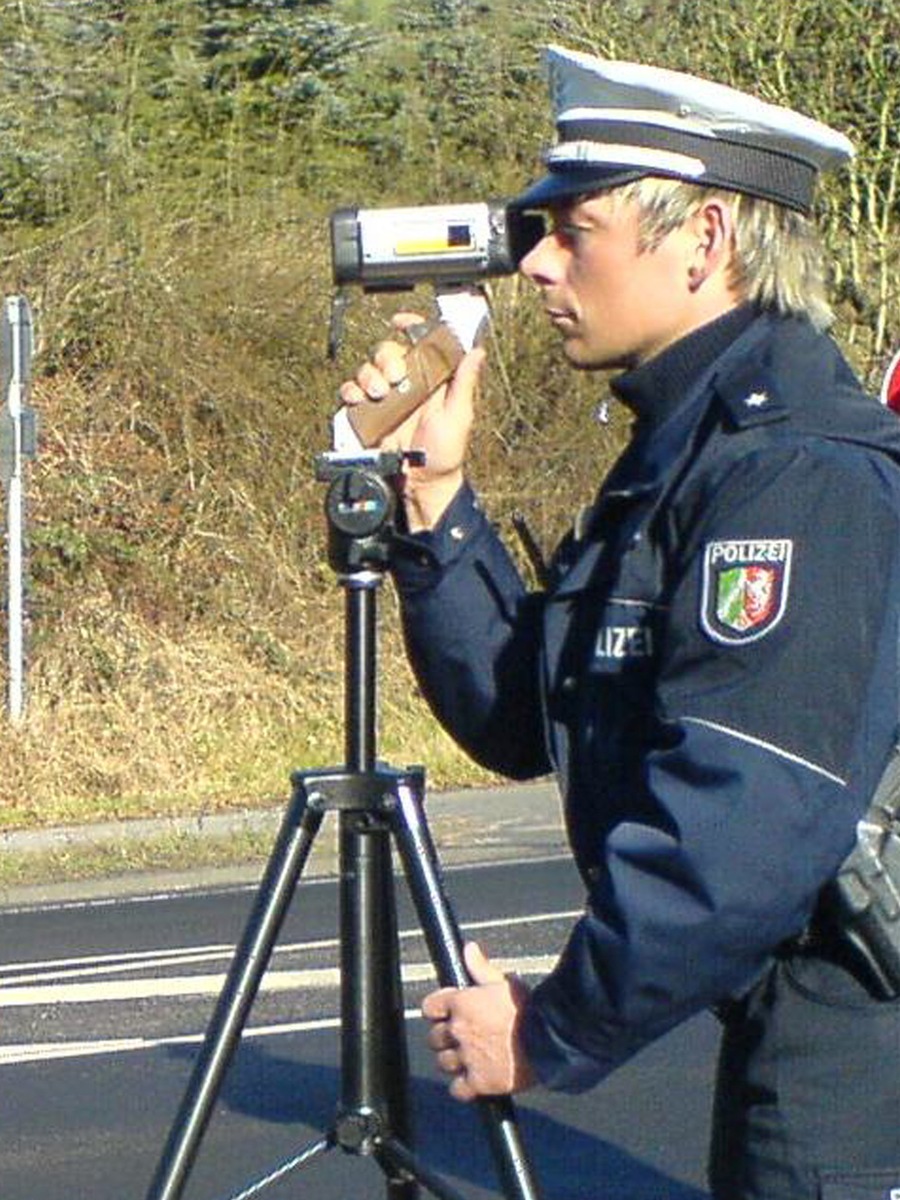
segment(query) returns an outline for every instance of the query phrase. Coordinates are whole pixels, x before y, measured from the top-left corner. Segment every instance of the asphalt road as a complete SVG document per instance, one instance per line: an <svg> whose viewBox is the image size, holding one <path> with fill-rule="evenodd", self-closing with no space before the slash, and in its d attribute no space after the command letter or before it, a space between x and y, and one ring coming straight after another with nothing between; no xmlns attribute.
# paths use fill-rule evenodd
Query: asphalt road
<svg viewBox="0 0 900 1200"><path fill-rule="evenodd" d="M257 889L253 886L214 887L10 906L0 910L0 1129L0 1200L144 1200L227 966ZM234 1197L331 1127L340 1087L336 898L333 878L302 880L188 1184L184 1200ZM517 1105L523 1136L548 1200L703 1200L703 1169L715 1032L712 1018L701 1017L648 1051L592 1093L576 1098L532 1092ZM497 959L527 975L538 975L552 963L582 896L565 856L448 868L447 888L467 936L477 936ZM480 1121L471 1107L450 1101L424 1050L422 1026L414 1012L432 977L422 940L401 887L399 915L411 1061L411 1094L421 1156L470 1200L498 1194ZM380 1174L373 1161L337 1150L319 1157L259 1193L274 1200L384 1195Z"/></svg>

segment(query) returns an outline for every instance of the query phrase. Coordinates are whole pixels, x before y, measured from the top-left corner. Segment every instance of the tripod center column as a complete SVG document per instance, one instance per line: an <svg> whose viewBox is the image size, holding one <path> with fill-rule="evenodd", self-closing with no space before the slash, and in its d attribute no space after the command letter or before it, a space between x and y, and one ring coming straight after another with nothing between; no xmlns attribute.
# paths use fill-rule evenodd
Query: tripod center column
<svg viewBox="0 0 900 1200"><path fill-rule="evenodd" d="M342 582L345 588L346 600L345 713L345 749L347 770L365 772L373 770L375 765L376 727L376 592L381 582L381 575L372 571L362 571L346 577Z"/></svg>

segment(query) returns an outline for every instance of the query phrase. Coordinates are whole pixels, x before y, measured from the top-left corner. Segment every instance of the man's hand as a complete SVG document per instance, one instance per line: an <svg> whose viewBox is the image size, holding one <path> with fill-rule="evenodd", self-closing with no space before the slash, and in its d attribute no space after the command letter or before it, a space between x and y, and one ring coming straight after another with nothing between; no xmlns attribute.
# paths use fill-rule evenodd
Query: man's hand
<svg viewBox="0 0 900 1200"><path fill-rule="evenodd" d="M535 1080L518 1038L518 1024L529 995L526 985L515 976L505 976L474 942L465 945L465 960L474 985L466 989L444 988L429 994L422 1004L422 1015L432 1023L427 1039L441 1070L452 1077L449 1091L457 1099L467 1101L482 1096L511 1094L531 1087Z"/></svg>
<svg viewBox="0 0 900 1200"><path fill-rule="evenodd" d="M404 475L402 491L410 531L433 528L463 482L463 466L474 414L474 396L478 377L485 358L484 349L474 349L463 358L449 384L443 385L380 444L382 449L423 450L426 458L424 467L408 469ZM410 347L389 339L378 346L371 360L361 366L354 380L345 381L339 391L342 402L351 406L365 399L380 399L406 376L405 359ZM393 322L399 330L422 322L422 316L410 313L398 313Z"/></svg>

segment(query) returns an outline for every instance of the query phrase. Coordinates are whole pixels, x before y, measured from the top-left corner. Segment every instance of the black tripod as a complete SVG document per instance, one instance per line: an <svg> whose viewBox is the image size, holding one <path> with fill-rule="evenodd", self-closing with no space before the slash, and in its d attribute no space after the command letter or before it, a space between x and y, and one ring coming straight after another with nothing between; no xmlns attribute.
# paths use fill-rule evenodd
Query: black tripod
<svg viewBox="0 0 900 1200"><path fill-rule="evenodd" d="M440 1200L459 1200L459 1193L416 1158L410 1145L409 1084L390 840L395 838L410 891L441 986L467 986L460 933L443 889L437 857L424 815L424 777L421 767L398 771L375 762L375 656L376 600L393 536L394 493L390 481L402 469L403 455L381 453L349 459L326 454L318 462L318 478L330 483L326 501L331 561L346 596L346 657L345 668L346 766L342 769L295 773L291 798L267 868L146 1200L180 1200L224 1078L270 958L280 927L325 814L337 811L339 821L341 984L341 1093L333 1129L238 1198L250 1197L290 1171L333 1147L372 1157L385 1175L387 1200L416 1200L419 1184ZM505 1097L478 1101L505 1198L509 1200L537 1200L539 1194L519 1140L513 1107Z"/></svg>

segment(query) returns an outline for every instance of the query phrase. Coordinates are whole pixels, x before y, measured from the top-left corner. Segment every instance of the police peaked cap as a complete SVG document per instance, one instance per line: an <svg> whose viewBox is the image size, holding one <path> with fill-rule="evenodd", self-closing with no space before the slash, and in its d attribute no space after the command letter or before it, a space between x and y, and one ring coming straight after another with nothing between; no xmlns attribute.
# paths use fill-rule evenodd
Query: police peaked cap
<svg viewBox="0 0 900 1200"><path fill-rule="evenodd" d="M804 115L759 100L738 90L687 74L640 64L602 59L551 45L546 55L558 140L544 158L549 173L511 202L517 208L542 208L584 193L616 187L647 175L673 178L758 196L808 214L818 173L842 165L854 154L850 141L840 133Z"/></svg>

